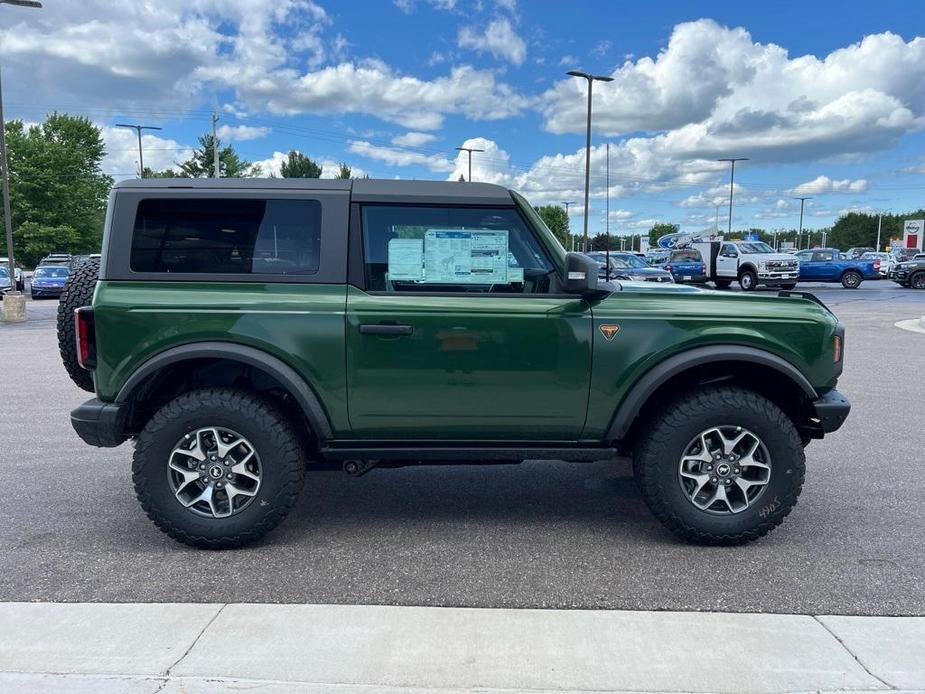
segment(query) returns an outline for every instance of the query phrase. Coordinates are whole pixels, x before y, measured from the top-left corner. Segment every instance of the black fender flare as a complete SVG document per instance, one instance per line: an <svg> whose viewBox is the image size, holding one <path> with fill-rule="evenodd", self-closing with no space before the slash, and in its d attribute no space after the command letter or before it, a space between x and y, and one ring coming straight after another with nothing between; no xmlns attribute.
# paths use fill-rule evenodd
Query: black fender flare
<svg viewBox="0 0 925 694"><path fill-rule="evenodd" d="M669 357L656 365L640 378L635 383L621 401L614 414L606 435L606 441L618 441L624 437L648 399L657 389L671 378L689 369L711 363L730 361L758 364L772 368L787 378L800 388L808 400L815 400L818 396L812 385L796 367L786 360L772 353L757 348L740 345L710 345L687 350Z"/></svg>
<svg viewBox="0 0 925 694"><path fill-rule="evenodd" d="M189 360L207 358L225 359L249 365L269 375L284 385L296 401L318 439L325 440L333 437L332 429L327 414L316 395L305 379L291 367L276 357L260 349L235 343L216 341L206 341L186 344L170 348L151 357L132 373L118 392L114 402L121 404L128 402L137 388L148 378L167 366Z"/></svg>
<svg viewBox="0 0 925 694"><path fill-rule="evenodd" d="M741 265L737 269L737 277L741 277L742 274L747 271L751 271L753 273L757 276L758 274L758 270L756 266L749 261Z"/></svg>

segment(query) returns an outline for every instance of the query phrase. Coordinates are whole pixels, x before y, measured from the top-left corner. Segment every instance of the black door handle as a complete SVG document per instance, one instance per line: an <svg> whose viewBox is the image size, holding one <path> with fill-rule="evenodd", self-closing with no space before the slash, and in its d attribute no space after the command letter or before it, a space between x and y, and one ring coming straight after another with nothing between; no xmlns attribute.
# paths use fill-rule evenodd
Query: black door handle
<svg viewBox="0 0 925 694"><path fill-rule="evenodd" d="M380 335L405 336L413 334L413 327L409 325L383 324L362 324L358 327L361 334Z"/></svg>

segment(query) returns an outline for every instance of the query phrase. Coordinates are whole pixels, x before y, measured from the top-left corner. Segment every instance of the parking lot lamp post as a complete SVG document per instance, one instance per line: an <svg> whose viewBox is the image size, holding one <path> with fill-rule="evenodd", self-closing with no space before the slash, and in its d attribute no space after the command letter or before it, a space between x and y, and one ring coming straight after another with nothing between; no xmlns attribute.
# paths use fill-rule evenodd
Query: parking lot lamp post
<svg viewBox="0 0 925 694"><path fill-rule="evenodd" d="M797 197L801 202L800 214L799 227L797 239L797 249L800 249L801 243L803 222L804 206L806 200L811 200L813 197ZM806 246L809 247L809 242Z"/></svg>
<svg viewBox="0 0 925 694"><path fill-rule="evenodd" d="M15 266L12 233L11 210L9 191L9 180L8 161L5 134L5 120L2 105L2 85L0 85L0 166L2 166L3 210L4 216L9 276L11 283L11 293L16 294L15 275L14 270ZM42 8L42 3L35 0L0 0L0 4L6 4L34 8Z"/></svg>
<svg viewBox="0 0 925 694"><path fill-rule="evenodd" d="M142 130L148 129L151 130L161 130L162 128L155 126L151 126L135 124L129 124L117 123L114 127L126 128L135 130L137 135L139 159L139 177L144 179L144 168L142 142Z"/></svg>
<svg viewBox="0 0 925 694"><path fill-rule="evenodd" d="M738 158L724 158L718 159L718 161L725 162L730 162L731 166L729 203L729 209L727 233L731 236L731 228L733 205L734 175L736 161L747 161L749 158L740 157Z"/></svg>
<svg viewBox="0 0 925 694"><path fill-rule="evenodd" d="M468 181L471 182L472 180L472 152L484 152L484 149L461 147L454 148L458 151L464 151L468 153Z"/></svg>
<svg viewBox="0 0 925 694"><path fill-rule="evenodd" d="M576 70L571 70L566 73L571 76L586 78L588 88L587 95L586 155L584 205L583 251L588 252L588 227L589 193L590 159L591 135L592 95L592 86L594 80L605 82L613 81L612 77L591 74Z"/></svg>
<svg viewBox="0 0 925 694"><path fill-rule="evenodd" d="M882 218L883 214L882 211L878 213L878 227L877 234L876 251L879 252L880 250L881 234L882 222Z"/></svg>

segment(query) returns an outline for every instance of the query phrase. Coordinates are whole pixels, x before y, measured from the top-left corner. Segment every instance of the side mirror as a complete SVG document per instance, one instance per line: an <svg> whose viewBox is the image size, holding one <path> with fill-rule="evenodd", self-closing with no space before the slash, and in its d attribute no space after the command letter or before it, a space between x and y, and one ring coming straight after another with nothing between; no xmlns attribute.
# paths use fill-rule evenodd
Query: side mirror
<svg viewBox="0 0 925 694"><path fill-rule="evenodd" d="M567 293L580 295L588 299L600 298L610 293L607 289L598 286L598 276L600 269L599 264L584 254L571 252L566 255L564 288Z"/></svg>

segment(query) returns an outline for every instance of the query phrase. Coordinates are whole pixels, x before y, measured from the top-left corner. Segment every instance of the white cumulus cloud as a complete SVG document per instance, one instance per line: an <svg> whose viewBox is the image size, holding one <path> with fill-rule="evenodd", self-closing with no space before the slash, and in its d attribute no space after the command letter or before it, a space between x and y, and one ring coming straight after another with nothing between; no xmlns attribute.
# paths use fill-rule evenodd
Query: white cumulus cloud
<svg viewBox="0 0 925 694"><path fill-rule="evenodd" d="M470 26L463 27L459 30L457 41L458 47L471 49L481 52L488 52L496 58L505 60L516 65L521 65L526 57L527 48L526 43L515 31L509 19L505 18L501 18L491 21L483 31Z"/></svg>
<svg viewBox="0 0 925 694"><path fill-rule="evenodd" d="M827 193L857 193L864 192L868 187L868 181L865 179L858 179L854 180L848 179L835 180L823 175L821 175L816 178L796 186L791 192L796 195L819 195Z"/></svg>

